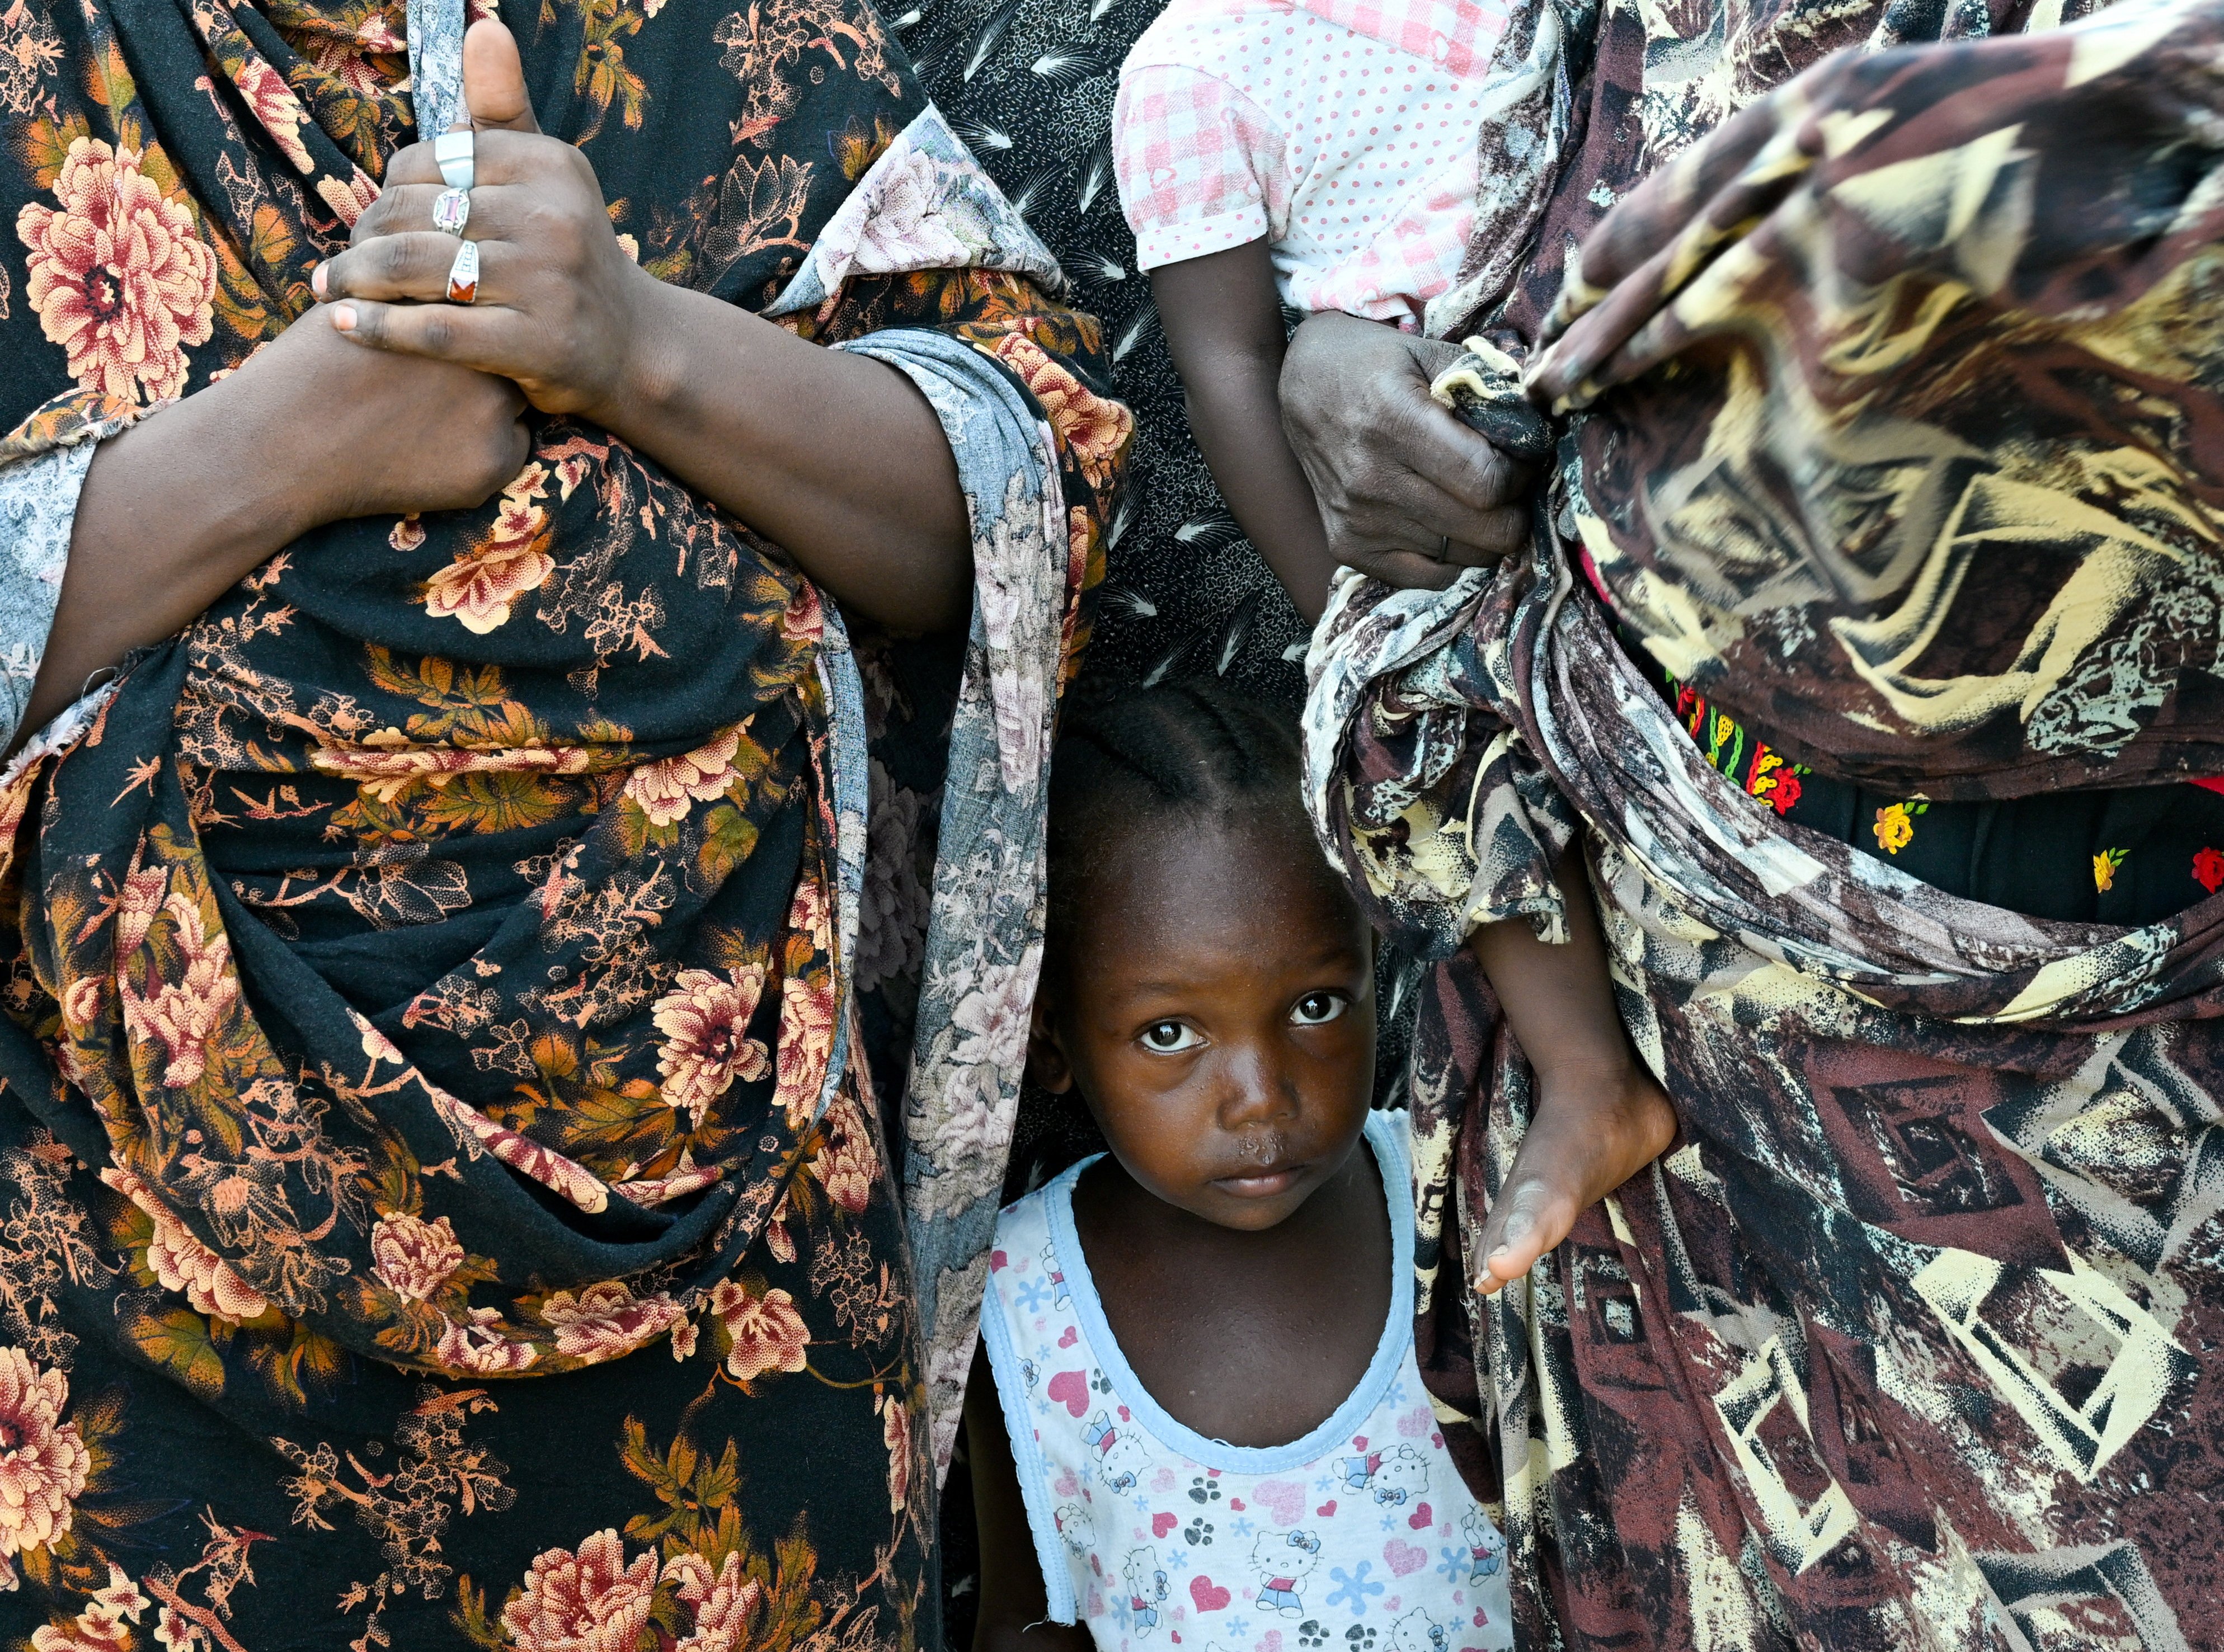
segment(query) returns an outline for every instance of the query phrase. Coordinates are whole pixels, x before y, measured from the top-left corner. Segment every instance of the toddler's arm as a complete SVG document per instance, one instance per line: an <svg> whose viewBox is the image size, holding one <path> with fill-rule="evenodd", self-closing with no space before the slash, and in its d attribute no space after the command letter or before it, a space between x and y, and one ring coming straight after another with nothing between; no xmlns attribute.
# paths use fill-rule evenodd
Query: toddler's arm
<svg viewBox="0 0 2224 1652"><path fill-rule="evenodd" d="M990 1366L984 1349L976 1352L967 1389L964 1419L979 1545L979 1600L971 1652L1090 1652L1092 1639L1085 1627L1047 1622L1047 1597Z"/></svg>
<svg viewBox="0 0 2224 1652"><path fill-rule="evenodd" d="M1152 271L1153 293L1175 365L1183 381L1191 426L1218 487L1238 522L1309 622L1317 620L1324 608L1336 564L1312 493L1283 432L1278 388L1286 337L1267 242L1261 239L1190 260L1159 266Z"/></svg>
<svg viewBox="0 0 2224 1652"><path fill-rule="evenodd" d="M1537 1079L1536 1108L1516 1159L1485 1220L1479 1258L1470 1258L1470 1272L1485 1295L1520 1276L1566 1235L1583 1210L1627 1180L1670 1144L1677 1125L1670 1101L1632 1050L1614 1005L1602 939L1581 854L1571 848L1558 867L1557 880L1567 904L1568 943L1555 946L1539 941L1525 918L1482 925L1469 940L1469 951L1485 972Z"/></svg>

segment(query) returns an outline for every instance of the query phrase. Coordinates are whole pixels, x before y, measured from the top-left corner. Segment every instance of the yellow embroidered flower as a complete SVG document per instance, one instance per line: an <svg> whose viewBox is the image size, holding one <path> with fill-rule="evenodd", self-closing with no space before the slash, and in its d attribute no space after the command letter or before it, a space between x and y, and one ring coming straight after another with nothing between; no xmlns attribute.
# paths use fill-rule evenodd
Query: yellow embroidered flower
<svg viewBox="0 0 2224 1652"><path fill-rule="evenodd" d="M1914 829L1905 804L1895 804L1877 810L1873 832L1880 847L1886 852L1894 855L1912 839Z"/></svg>
<svg viewBox="0 0 2224 1652"><path fill-rule="evenodd" d="M2127 851L2121 848L2110 848L2093 856L2093 873L2097 892L2107 892L2111 890L2115 873L2126 857Z"/></svg>

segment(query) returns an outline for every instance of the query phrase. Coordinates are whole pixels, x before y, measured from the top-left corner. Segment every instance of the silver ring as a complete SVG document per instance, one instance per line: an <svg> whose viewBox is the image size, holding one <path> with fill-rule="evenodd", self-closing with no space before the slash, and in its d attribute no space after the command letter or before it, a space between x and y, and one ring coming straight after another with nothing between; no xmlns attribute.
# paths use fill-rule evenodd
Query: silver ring
<svg viewBox="0 0 2224 1652"><path fill-rule="evenodd" d="M435 199L432 211L434 228L439 231L461 236L470 215L470 192L463 188L451 187L444 190Z"/></svg>
<svg viewBox="0 0 2224 1652"><path fill-rule="evenodd" d="M460 243L448 277L445 296L449 302L463 305L474 304L480 277L480 260L479 243L466 240Z"/></svg>
<svg viewBox="0 0 2224 1652"><path fill-rule="evenodd" d="M468 191L475 186L475 134L470 129L441 133L433 141L434 156L444 180L451 189Z"/></svg>

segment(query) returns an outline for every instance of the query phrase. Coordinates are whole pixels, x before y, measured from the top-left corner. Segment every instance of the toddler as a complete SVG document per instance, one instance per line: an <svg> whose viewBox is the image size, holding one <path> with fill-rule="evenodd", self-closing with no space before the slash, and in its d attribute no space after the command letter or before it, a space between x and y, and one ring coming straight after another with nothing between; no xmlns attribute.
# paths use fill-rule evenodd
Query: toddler
<svg viewBox="0 0 2224 1652"><path fill-rule="evenodd" d="M1235 518L1309 620L1323 612L1334 566L1311 489L1282 432L1277 387L1286 337L1281 308L1343 311L1412 329L1429 300L1451 287L1475 224L1482 76L1509 14L1497 0L1173 0L1125 60L1113 122L1120 195L1153 285L1200 448ZM1569 1231L1580 1213L1669 1145L1676 1126L1666 1098L1633 1057L1621 1029L1581 863L1571 856L1558 880L1570 902L1570 945L1545 946L1523 920L1482 927L1470 943L1539 1081L1534 1118L1485 1226L1475 1281L1486 1293L1521 1275ZM1550 451L1539 421L1535 436L1500 440L1531 459Z"/></svg>
<svg viewBox="0 0 2224 1652"><path fill-rule="evenodd" d="M1340 311L1415 329L1428 300L1452 287L1475 224L1483 76L1508 16L1506 0L1172 0L1125 59L1113 119L1116 184L1186 394L1192 429L1224 499L1307 619L1320 616L1335 569L1305 476L1281 433L1277 387L1286 336L1283 311Z"/></svg>
<svg viewBox="0 0 2224 1652"><path fill-rule="evenodd" d="M981 1648L1192 1648L1194 1652L1294 1652L1332 1635L1344 1652L1478 1652L1511 1645L1502 1539L1454 1466L1414 1363L1412 1194L1401 1115L1369 1112L1375 1031L1371 936L1353 899L1319 852L1301 806L1298 747L1279 721L1214 684L1173 684L1071 711L1052 771L1049 935L1029 1053L1033 1076L1055 1094L1078 1094L1110 1145L1001 1215L968 1420L982 1545Z"/></svg>

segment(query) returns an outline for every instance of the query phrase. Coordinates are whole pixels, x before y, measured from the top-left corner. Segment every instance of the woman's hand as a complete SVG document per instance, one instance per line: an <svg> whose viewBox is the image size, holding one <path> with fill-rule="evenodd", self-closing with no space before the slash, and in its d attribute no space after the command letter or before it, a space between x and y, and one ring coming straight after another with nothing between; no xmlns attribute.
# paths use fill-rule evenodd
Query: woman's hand
<svg viewBox="0 0 2224 1652"><path fill-rule="evenodd" d="M468 307L444 301L459 238L433 228L433 205L445 187L430 142L410 146L393 157L382 193L356 223L351 248L317 269L313 283L339 330L359 344L464 365L514 380L538 409L612 426L630 400L629 383L653 354L648 346L669 288L644 272L618 243L594 167L577 147L538 132L515 41L502 24L484 21L468 32L464 47L465 89L475 130L475 177L465 235L480 248L477 300Z"/></svg>
<svg viewBox="0 0 2224 1652"><path fill-rule="evenodd" d="M332 330L327 316L313 310L231 375L99 445L78 500L70 554L53 627L18 735L28 735L69 703L92 674L184 627L236 582L306 532L350 516L467 508L488 499L521 470L528 452L522 397L512 382L456 367L360 350Z"/></svg>
<svg viewBox="0 0 2224 1652"><path fill-rule="evenodd" d="M1443 589L1466 567L1493 564L1520 545L1527 532L1528 467L1505 455L1428 395L1431 378L1462 353L1456 345L1409 337L1388 326L1336 312L1309 317L1291 341L1279 384L1285 429L1317 501L1336 559L1393 586Z"/></svg>
<svg viewBox="0 0 2224 1652"><path fill-rule="evenodd" d="M594 172L581 154L535 129L515 42L501 22L483 18L464 36L464 93L476 128L475 183L465 233L482 248L477 300L469 306L443 301L458 240L429 227L440 185L430 144L396 155L385 193L358 221L355 244L317 273L332 325L364 353L398 352L482 369L515 381L543 411L577 414L616 435L790 553L805 572L854 612L896 630L930 632L964 626L971 608L971 528L953 457L936 413L907 376L869 356L818 346L715 296L663 283L641 271L617 243Z"/></svg>

